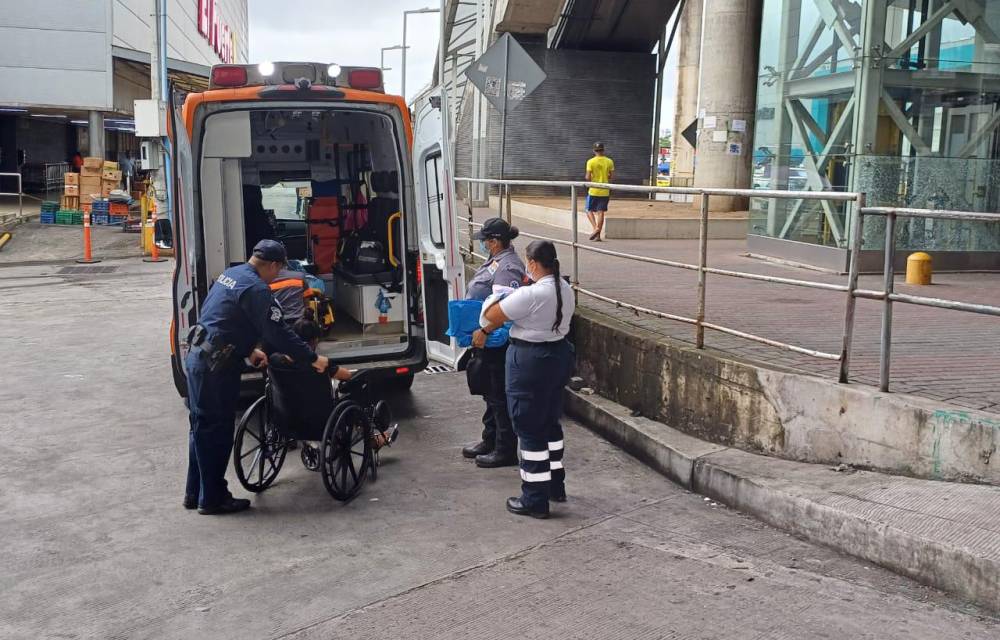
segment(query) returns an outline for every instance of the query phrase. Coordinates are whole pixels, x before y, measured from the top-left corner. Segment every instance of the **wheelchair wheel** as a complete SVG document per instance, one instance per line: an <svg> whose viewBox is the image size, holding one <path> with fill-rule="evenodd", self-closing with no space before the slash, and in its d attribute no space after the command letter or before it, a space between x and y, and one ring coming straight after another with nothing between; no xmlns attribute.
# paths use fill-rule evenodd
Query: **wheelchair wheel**
<svg viewBox="0 0 1000 640"><path fill-rule="evenodd" d="M320 448L315 447L308 443L303 443L301 448L300 455L303 466L310 471L319 471L321 466L321 457Z"/></svg>
<svg viewBox="0 0 1000 640"><path fill-rule="evenodd" d="M248 491L256 493L264 490L272 484L283 464L286 454L286 441L269 418L267 396L265 395L254 402L246 411L240 420L235 435L233 461L236 474L242 486Z"/></svg>
<svg viewBox="0 0 1000 640"><path fill-rule="evenodd" d="M373 456L370 438L371 424L361 407L353 403L345 403L344 408L333 412L326 426L321 447L321 472L325 487L332 497L341 501L347 501L355 497L362 487L373 462Z"/></svg>

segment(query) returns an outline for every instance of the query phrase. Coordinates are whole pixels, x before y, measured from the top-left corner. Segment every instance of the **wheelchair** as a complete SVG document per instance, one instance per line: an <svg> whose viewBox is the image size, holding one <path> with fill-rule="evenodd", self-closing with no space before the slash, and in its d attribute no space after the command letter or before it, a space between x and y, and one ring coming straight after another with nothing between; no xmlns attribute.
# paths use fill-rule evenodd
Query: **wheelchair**
<svg viewBox="0 0 1000 640"><path fill-rule="evenodd" d="M397 431L386 400L376 399L370 374L364 371L356 372L351 380L340 382L333 393L330 376L312 370L279 365L274 358L267 369L264 395L253 402L240 419L235 433L233 462L237 478L246 490L255 493L263 492L275 481L293 441L301 442L300 457L306 469L320 473L326 490L334 499L344 502L351 500L361 491L366 479L376 480L379 463L378 453L373 446L373 434L384 431Z"/></svg>

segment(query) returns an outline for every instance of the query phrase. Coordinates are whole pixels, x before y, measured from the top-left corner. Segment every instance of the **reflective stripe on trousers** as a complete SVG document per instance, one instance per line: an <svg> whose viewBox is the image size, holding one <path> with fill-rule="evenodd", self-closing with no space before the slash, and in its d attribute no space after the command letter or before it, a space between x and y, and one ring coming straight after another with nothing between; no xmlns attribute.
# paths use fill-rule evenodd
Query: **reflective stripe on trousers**
<svg viewBox="0 0 1000 640"><path fill-rule="evenodd" d="M572 372L574 357L572 344L565 340L552 343L516 343L511 345L507 354L507 388L508 404L513 426L519 442L522 503L531 510L546 511L550 497L565 495L563 459L563 431L559 421L562 415L564 388Z"/></svg>

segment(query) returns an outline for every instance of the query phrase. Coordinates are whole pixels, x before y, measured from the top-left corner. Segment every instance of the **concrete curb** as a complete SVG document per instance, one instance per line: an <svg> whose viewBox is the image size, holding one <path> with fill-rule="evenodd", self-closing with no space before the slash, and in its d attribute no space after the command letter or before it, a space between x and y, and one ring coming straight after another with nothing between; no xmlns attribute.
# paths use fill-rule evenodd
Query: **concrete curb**
<svg viewBox="0 0 1000 640"><path fill-rule="evenodd" d="M37 218L41 215L37 212L27 213L20 217L16 213L6 214L0 214L0 230L7 231L11 231L22 224L33 221L34 218Z"/></svg>
<svg viewBox="0 0 1000 640"><path fill-rule="evenodd" d="M589 429L617 445L678 484L758 518L771 525L804 538L872 562L923 583L956 594L1000 614L1000 559L994 554L927 536L928 530L915 531L861 510L856 513L838 506L851 501L842 494L810 482L797 482L794 478L826 467L772 458L701 441L655 421L634 415L625 407L597 395L584 395L567 389L566 410ZM907 483L946 484L900 478ZM891 481L895 477L881 476Z"/></svg>

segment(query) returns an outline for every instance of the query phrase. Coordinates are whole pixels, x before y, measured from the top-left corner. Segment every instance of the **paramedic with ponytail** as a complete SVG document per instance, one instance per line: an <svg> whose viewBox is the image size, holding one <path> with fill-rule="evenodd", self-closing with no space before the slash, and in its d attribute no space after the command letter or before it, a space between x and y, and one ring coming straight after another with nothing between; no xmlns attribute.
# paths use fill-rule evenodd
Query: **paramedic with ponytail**
<svg viewBox="0 0 1000 640"><path fill-rule="evenodd" d="M486 325L483 329L487 334L509 320L513 322L510 332L511 342L506 358L507 397L514 430L519 440L520 472L522 480L522 496L509 498L505 506L512 513L540 518L548 518L550 499L561 503L566 500L563 463L563 434L561 424L564 388L571 376L575 360L574 348L567 338L576 303L572 288L561 276L555 247L551 242L538 240L529 244L526 250L526 271L533 284L516 290L488 308L484 313Z"/></svg>

